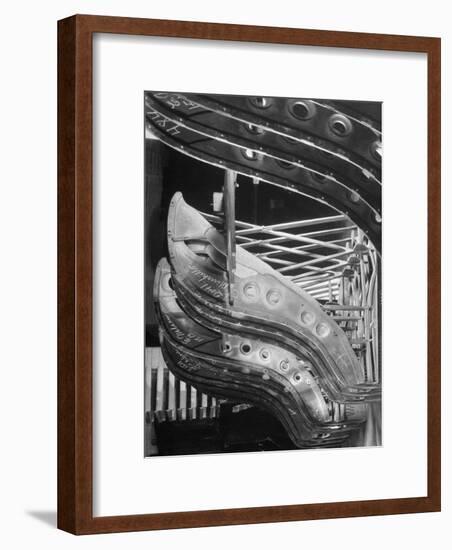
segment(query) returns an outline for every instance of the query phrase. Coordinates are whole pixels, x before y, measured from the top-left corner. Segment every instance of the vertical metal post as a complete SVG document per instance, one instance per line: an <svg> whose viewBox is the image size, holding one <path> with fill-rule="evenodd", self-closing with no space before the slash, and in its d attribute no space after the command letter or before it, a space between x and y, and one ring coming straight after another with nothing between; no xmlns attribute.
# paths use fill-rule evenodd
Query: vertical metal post
<svg viewBox="0 0 452 550"><path fill-rule="evenodd" d="M259 178L252 178L253 184L253 223L256 224L258 223L258 195L259 185L260 181Z"/></svg>
<svg viewBox="0 0 452 550"><path fill-rule="evenodd" d="M225 170L224 189L224 217L227 252L227 256L226 260L228 283L228 298L231 306L233 302L234 273L236 266L236 246L235 223L235 194L236 172L229 170Z"/></svg>

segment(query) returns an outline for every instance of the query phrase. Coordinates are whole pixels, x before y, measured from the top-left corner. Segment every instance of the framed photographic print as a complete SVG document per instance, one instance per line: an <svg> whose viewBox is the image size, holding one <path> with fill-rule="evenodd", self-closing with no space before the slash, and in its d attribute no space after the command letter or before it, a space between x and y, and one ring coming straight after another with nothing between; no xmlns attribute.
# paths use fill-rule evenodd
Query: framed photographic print
<svg viewBox="0 0 452 550"><path fill-rule="evenodd" d="M79 534L438 511L440 507L440 39L430 38L77 15L59 22L58 157L58 323L58 526L64 530Z"/></svg>

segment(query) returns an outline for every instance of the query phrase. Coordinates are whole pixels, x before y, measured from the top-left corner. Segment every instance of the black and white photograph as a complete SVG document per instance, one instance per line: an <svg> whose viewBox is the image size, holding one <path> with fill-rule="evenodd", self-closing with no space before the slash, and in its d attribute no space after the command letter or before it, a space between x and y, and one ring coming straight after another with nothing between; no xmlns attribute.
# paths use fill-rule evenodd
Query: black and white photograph
<svg viewBox="0 0 452 550"><path fill-rule="evenodd" d="M381 102L346 100L203 94L150 91L144 97L145 152L145 423L145 456L378 446L382 444L381 410L382 228L382 153Z"/></svg>
<svg viewBox="0 0 452 550"><path fill-rule="evenodd" d="M450 287L452 198L446 183L452 175L447 136L451 137L452 111L443 100L451 96L452 29L446 2L404 4L382 0L369 11L357 0L265 4L259 0L134 2L96 0L41 3L20 0L4 4L2 34L2 198L2 358L1 548L60 550L230 550L258 546L260 550L275 550L289 541L317 549L382 550L401 540L410 550L447 549L452 519L452 498L443 467L452 444L452 409L446 396L451 380L452 342L446 327L452 308Z"/></svg>

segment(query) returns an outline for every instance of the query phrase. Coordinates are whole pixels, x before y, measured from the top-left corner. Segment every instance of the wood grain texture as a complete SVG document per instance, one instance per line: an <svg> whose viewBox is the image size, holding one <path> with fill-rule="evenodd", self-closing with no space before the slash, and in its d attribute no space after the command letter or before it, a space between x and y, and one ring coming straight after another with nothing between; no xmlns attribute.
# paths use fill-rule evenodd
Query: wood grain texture
<svg viewBox="0 0 452 550"><path fill-rule="evenodd" d="M428 315L428 415L428 494L435 510L439 511L441 507L441 91L441 45L440 40L434 40L428 53L428 287L427 291Z"/></svg>
<svg viewBox="0 0 452 550"><path fill-rule="evenodd" d="M440 493L440 222L440 40L436 38L247 26L175 21L78 15L59 21L58 32L58 360L58 527L74 534L106 533L126 531L257 523L440 511ZM92 362L92 76L92 37L94 32L137 35L353 48L426 53L428 57L428 404L428 497L265 507L109 517L93 517Z"/></svg>
<svg viewBox="0 0 452 550"><path fill-rule="evenodd" d="M58 479L58 527L76 534L92 520L92 509L92 85L92 62L91 36L78 24L78 18L70 18L59 22L58 127L58 177L59 181L58 198L58 254L59 258L58 287Z"/></svg>
<svg viewBox="0 0 452 550"><path fill-rule="evenodd" d="M60 21L58 32L58 527L75 533L76 508L75 504L76 482L75 432L76 428L75 415L76 402L75 375L75 328L74 324L75 314L75 255L74 251L75 239L74 197L75 159L75 19Z"/></svg>

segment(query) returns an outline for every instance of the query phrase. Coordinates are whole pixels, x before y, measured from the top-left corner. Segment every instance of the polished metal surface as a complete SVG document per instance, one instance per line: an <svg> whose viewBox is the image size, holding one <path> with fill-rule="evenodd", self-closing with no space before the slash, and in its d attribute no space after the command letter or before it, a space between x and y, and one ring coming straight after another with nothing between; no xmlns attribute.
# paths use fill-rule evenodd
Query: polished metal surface
<svg viewBox="0 0 452 550"><path fill-rule="evenodd" d="M229 298L229 286L226 237L216 229L195 209L186 204L180 192L172 198L168 214L168 239L169 263L163 258L157 268L154 293L161 329L160 335L163 354L170 369L178 378L208 394L238 402L253 403L269 411L279 419L297 447L337 446L359 428L369 412L368 403L379 401L379 386L367 380L345 333L331 316L307 292L239 245L236 250L232 304ZM337 419L334 412L341 404L345 407Z"/></svg>
<svg viewBox="0 0 452 550"><path fill-rule="evenodd" d="M344 106L341 102L279 98L253 98L238 96L204 95L157 92L146 95L146 118L153 133L167 145L198 159L284 188L291 192L301 193L327 204L356 223L369 238L377 250L381 250L381 130L378 123Z"/></svg>
<svg viewBox="0 0 452 550"><path fill-rule="evenodd" d="M145 105L146 121L151 135L178 152L224 170L223 192L212 191L214 213L202 212L186 203L181 192L174 194L167 212L167 237L168 259L162 258L156 269L153 296L158 319L160 344L165 363L176 380L221 403L240 408L252 406L266 411L280 422L293 444L298 448L381 445L381 175L382 139L379 119L363 113L351 102L305 99L184 94L167 92L148 92ZM238 175L252 183L255 193L261 181L319 202L335 211L328 215L262 224L241 221L236 218L236 188Z"/></svg>
<svg viewBox="0 0 452 550"><path fill-rule="evenodd" d="M300 447L319 446L331 446L343 441L348 434L359 426L361 418L339 423L333 421L328 403L305 362L294 354L265 340L232 332L210 330L195 321L184 312L177 303L177 295L171 288L172 275L168 264L163 259L157 268L156 291L157 306L161 320L161 345L164 357L171 370L179 378L209 394L239 402L253 403L270 411L279 419L296 445Z"/></svg>

